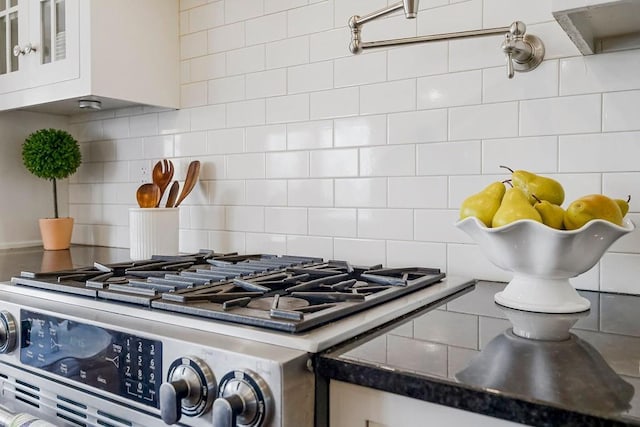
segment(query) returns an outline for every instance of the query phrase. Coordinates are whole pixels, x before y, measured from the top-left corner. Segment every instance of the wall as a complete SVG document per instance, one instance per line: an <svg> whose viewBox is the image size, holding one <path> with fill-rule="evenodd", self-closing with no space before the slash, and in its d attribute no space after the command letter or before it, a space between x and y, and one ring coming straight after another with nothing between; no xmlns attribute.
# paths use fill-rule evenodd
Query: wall
<svg viewBox="0 0 640 427"><path fill-rule="evenodd" d="M70 211L79 223L74 232L74 242L128 247L128 208L135 205L135 188L148 179L153 163L164 156L176 162L178 177L183 180L189 160L203 161L202 180L181 208L181 249L188 252L207 247L221 251L299 253L349 260L357 263L416 264L443 268L450 274L462 274L486 279L507 280L509 275L490 264L471 240L454 227L461 201L493 180L509 178L499 164L553 176L564 184L569 201L585 194L602 192L618 198L633 194L630 217L640 224L640 114L640 49L583 57L550 15L551 1L499 0L422 0L418 19L409 21L397 15L367 24L363 33L366 40L505 26L517 19L527 23L529 31L543 39L548 54L537 70L507 79L500 36L390 48L352 56L347 50L350 34L346 24L351 15L368 13L387 5L387 0L182 0L180 5L182 110L162 111L141 107L72 117L71 129L82 142L86 161L70 183ZM596 267L573 282L577 287L639 293L635 278L640 272L640 236L636 232L615 244Z"/></svg>
<svg viewBox="0 0 640 427"><path fill-rule="evenodd" d="M21 159L22 144L27 136L38 129L51 127L58 128L64 128L68 121L66 117L17 111L0 113L0 134L2 138L0 145L0 168L2 180L0 180L0 194L2 198L0 205L0 249L31 246L40 244L41 240L38 225L38 218L54 217L53 191L51 182L36 177L26 170ZM67 215L67 184L64 180L59 183L58 189L59 205L59 213L62 217Z"/></svg>

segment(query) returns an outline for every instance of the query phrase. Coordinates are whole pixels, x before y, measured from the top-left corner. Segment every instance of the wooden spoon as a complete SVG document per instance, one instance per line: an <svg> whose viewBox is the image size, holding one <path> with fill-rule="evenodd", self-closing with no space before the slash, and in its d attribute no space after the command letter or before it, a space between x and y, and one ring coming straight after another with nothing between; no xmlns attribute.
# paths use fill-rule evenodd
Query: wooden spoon
<svg viewBox="0 0 640 427"><path fill-rule="evenodd" d="M191 162L188 167L187 175L186 176L184 186L180 195L174 207L178 207L181 203L193 189L198 179L200 168L200 162L196 160Z"/></svg>
<svg viewBox="0 0 640 427"><path fill-rule="evenodd" d="M179 185L178 181L174 181L170 189L166 204L166 208L173 208L175 203L178 196Z"/></svg>
<svg viewBox="0 0 640 427"><path fill-rule="evenodd" d="M157 184L160 190L160 196L158 199L157 205L154 207L159 207L160 202L165 191L172 179L174 174L174 167L171 161L166 159L161 160L163 161L158 161L155 165L153 169L152 175L153 183Z"/></svg>
<svg viewBox="0 0 640 427"><path fill-rule="evenodd" d="M143 184L137 189L136 196L138 204L141 208L155 208L160 198L160 189L158 185L154 183L147 183Z"/></svg>

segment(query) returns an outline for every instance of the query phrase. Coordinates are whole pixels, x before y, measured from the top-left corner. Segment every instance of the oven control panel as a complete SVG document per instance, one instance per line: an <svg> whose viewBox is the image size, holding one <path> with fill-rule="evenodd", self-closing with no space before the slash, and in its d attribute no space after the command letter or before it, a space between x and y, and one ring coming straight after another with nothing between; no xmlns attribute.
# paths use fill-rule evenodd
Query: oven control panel
<svg viewBox="0 0 640 427"><path fill-rule="evenodd" d="M155 408L159 408L159 390L162 383L162 342L93 325L87 324L58 317L21 309L20 314L21 333L20 362L25 365L33 367L89 385Z"/></svg>

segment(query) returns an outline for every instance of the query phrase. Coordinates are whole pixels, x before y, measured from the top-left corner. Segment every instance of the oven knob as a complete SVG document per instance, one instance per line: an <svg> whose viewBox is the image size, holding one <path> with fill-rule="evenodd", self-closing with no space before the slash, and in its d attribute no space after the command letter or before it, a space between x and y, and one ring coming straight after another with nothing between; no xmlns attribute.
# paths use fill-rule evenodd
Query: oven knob
<svg viewBox="0 0 640 427"><path fill-rule="evenodd" d="M217 387L214 375L208 366L201 360L195 357L185 357L175 360L171 365L167 377L167 381L160 386L160 400L161 416L164 422L170 425L178 422L182 414L193 417L202 415L210 408L217 391Z"/></svg>
<svg viewBox="0 0 640 427"><path fill-rule="evenodd" d="M213 404L213 427L258 427L264 425L268 418L272 401L267 385L258 375L250 371L237 370L228 373L222 378L219 388L219 396Z"/></svg>
<svg viewBox="0 0 640 427"><path fill-rule="evenodd" d="M7 311L3 310L0 313L0 354L9 353L13 351L16 347L16 343L17 329L14 317Z"/></svg>

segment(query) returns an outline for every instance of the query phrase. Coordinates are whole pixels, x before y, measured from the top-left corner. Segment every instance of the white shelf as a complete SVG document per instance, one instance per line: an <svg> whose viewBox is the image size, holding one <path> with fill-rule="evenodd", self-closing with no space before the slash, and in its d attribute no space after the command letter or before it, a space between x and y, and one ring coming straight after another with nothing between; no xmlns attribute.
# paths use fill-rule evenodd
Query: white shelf
<svg viewBox="0 0 640 427"><path fill-rule="evenodd" d="M553 16L578 48L583 55L640 48L640 0L553 0L552 7Z"/></svg>

